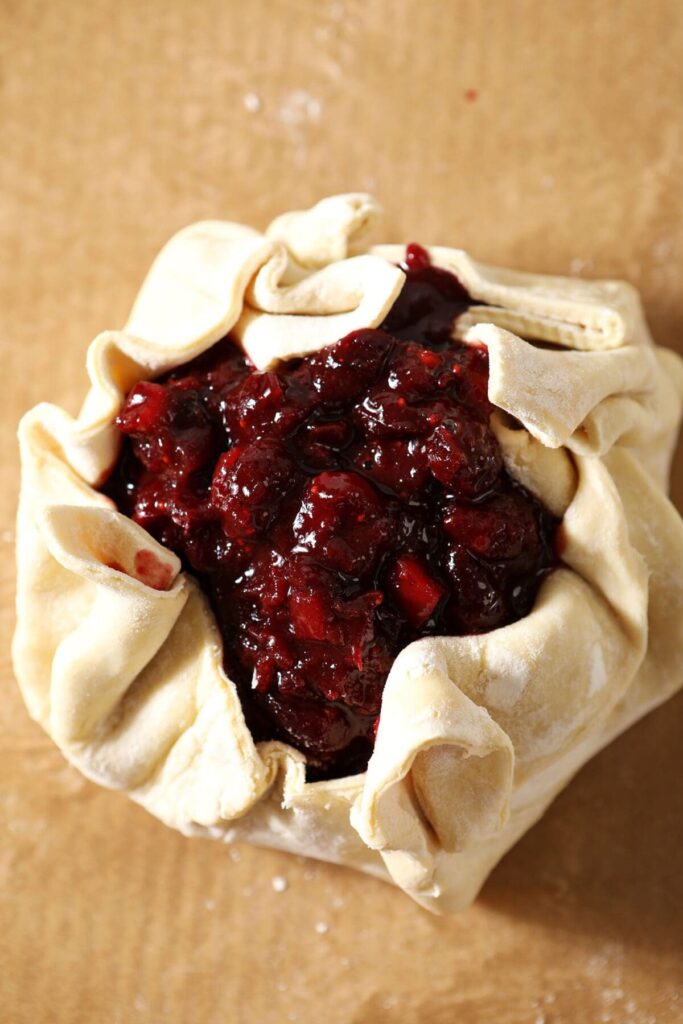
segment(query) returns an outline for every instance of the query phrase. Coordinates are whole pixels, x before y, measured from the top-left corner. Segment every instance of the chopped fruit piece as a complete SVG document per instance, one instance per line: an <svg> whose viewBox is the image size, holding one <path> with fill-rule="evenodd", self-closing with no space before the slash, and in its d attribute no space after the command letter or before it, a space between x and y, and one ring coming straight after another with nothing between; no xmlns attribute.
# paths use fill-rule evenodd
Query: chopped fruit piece
<svg viewBox="0 0 683 1024"><path fill-rule="evenodd" d="M357 331L312 355L259 373L229 338L155 382L141 382L132 389L117 420L126 443L106 490L120 508L178 555L197 576L213 607L223 637L225 668L237 686L249 728L256 740L280 739L306 753L309 779L329 778L364 770L373 748L385 682L396 654L410 642L428 634L464 634L498 628L529 612L541 580L554 564L552 540L556 523L534 498L508 478L489 420L487 349L453 341L454 319L470 305L470 297L452 273L431 266L427 251L414 244L406 250L404 287L382 326ZM151 585L171 585L164 574L146 566Z"/></svg>
<svg viewBox="0 0 683 1024"><path fill-rule="evenodd" d="M397 559L388 576L388 590L413 628L420 628L431 618L439 603L446 593L446 589L431 576L423 562L413 556L405 555Z"/></svg>

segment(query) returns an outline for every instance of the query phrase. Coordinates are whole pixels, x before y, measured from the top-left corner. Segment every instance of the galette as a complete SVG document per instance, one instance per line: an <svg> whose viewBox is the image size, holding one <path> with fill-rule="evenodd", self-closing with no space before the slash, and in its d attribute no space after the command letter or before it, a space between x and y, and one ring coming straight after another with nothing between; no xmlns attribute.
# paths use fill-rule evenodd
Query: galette
<svg viewBox="0 0 683 1024"><path fill-rule="evenodd" d="M351 866L388 879L430 910L450 913L471 903L492 868L592 754L683 685L683 522L667 498L668 474L683 403L683 361L652 343L636 291L626 283L551 277L485 266L455 248L369 244L380 210L370 196L350 193L277 218L264 233L220 220L191 225L166 243L147 276L124 330L102 332L88 348L89 391L78 418L45 403L26 414L20 426L22 473L17 537L18 587L14 664L27 707L77 769L105 786L121 789L163 821L189 835L249 841Z"/></svg>

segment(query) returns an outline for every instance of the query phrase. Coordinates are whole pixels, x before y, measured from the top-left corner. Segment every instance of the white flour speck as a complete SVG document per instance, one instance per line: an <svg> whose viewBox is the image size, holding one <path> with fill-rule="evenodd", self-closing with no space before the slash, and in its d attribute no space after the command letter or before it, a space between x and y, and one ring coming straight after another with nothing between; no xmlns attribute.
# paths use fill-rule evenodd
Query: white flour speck
<svg viewBox="0 0 683 1024"><path fill-rule="evenodd" d="M295 89L288 93L284 103L280 106L278 116L281 123L292 126L300 126L307 122L315 123L321 120L322 104L319 99L303 89Z"/></svg>
<svg viewBox="0 0 683 1024"><path fill-rule="evenodd" d="M607 987L602 989L602 997L604 1001L608 1006L620 1001L624 998L624 990L620 987Z"/></svg>
<svg viewBox="0 0 683 1024"><path fill-rule="evenodd" d="M329 926L326 922L320 921L314 925L316 933L321 935L326 934L329 930Z"/></svg>
<svg viewBox="0 0 683 1024"><path fill-rule="evenodd" d="M257 113L261 111L263 105L261 97L257 93L249 91L243 96L243 103L246 110L251 113Z"/></svg>
<svg viewBox="0 0 683 1024"><path fill-rule="evenodd" d="M530 662L510 654L508 649L492 642L487 650L486 674L488 679L486 687L486 699L493 707L507 710L511 709L522 696L530 680L532 667Z"/></svg>
<svg viewBox="0 0 683 1024"><path fill-rule="evenodd" d="M274 876L271 881L272 889L277 893L282 893L286 891L288 887L288 883L287 879L282 876Z"/></svg>
<svg viewBox="0 0 683 1024"><path fill-rule="evenodd" d="M205 906L206 910L211 911L215 909L216 905L216 901L212 899L205 900Z"/></svg>
<svg viewBox="0 0 683 1024"><path fill-rule="evenodd" d="M662 263L668 261L673 249L673 244L671 239L665 238L656 242L652 247L652 256L655 262Z"/></svg>

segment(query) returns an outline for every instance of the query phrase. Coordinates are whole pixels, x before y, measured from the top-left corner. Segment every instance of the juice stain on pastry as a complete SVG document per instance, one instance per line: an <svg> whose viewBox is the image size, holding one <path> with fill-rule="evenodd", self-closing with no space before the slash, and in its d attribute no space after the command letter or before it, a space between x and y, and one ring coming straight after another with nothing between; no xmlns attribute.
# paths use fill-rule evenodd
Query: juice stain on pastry
<svg viewBox="0 0 683 1024"><path fill-rule="evenodd" d="M497 441L489 426L487 349L461 344L451 338L454 320L473 300L450 272L431 266L425 249L411 244L401 265L407 278L399 297L380 328L359 330L312 355L280 364L275 371L259 372L227 337L200 357L153 382L141 382L132 389L116 422L125 436L123 452L105 489L122 510L182 558L210 598L224 641L226 670L238 687L246 719L255 739L282 739L306 754L309 780L343 776L364 770L372 750L384 684L396 653L419 636L481 634L527 615L542 579L554 566L553 537L557 521L506 473Z"/></svg>

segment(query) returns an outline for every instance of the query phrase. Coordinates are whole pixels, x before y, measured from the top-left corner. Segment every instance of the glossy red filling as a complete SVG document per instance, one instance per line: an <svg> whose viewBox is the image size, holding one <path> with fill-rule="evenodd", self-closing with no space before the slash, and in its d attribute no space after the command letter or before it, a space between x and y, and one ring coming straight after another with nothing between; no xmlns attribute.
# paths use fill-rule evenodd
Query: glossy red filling
<svg viewBox="0 0 683 1024"><path fill-rule="evenodd" d="M224 641L226 671L237 684L248 725L256 739L283 739L307 754L309 779L333 777L364 770L372 750L384 685L394 657L406 644L425 635L482 633L512 622L529 612L541 580L554 563L552 538L556 522L534 498L507 476L496 439L489 427L487 350L452 340L453 322L472 301L456 277L431 265L423 248L409 245L403 266L407 282L381 328L359 330L313 355L259 373L228 337L201 357L154 382L136 384L116 421L127 439L106 490L122 510L182 557L211 600Z"/></svg>

